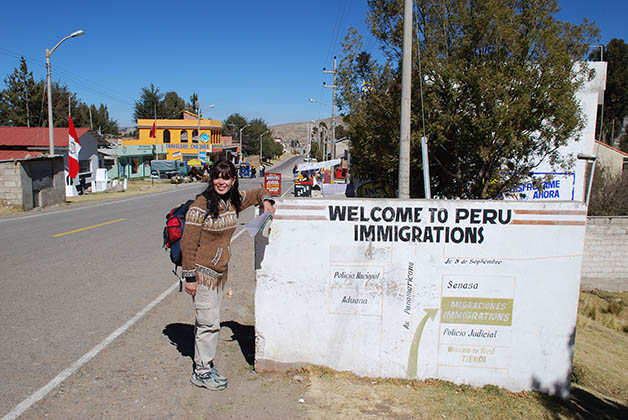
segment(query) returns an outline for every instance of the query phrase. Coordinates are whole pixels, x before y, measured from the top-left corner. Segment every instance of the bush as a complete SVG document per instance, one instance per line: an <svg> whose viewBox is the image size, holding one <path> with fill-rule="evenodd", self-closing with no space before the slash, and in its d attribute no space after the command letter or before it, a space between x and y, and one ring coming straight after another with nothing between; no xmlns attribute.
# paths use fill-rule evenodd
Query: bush
<svg viewBox="0 0 628 420"><path fill-rule="evenodd" d="M628 216L628 171L624 170L621 176L613 176L607 172L604 168L596 168L591 192L591 196L588 207L588 216Z"/></svg>

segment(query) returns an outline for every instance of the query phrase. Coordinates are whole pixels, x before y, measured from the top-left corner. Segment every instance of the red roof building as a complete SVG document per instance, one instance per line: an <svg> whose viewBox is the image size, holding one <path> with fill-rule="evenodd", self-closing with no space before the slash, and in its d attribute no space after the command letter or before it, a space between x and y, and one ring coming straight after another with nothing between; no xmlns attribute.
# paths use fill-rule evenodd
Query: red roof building
<svg viewBox="0 0 628 420"><path fill-rule="evenodd" d="M22 159L28 157L36 157L48 153L49 149L49 129L46 127L0 127L0 160L5 160ZM67 127L54 128L55 154L66 154L69 142L69 133ZM77 134L82 145L93 144L93 147L88 146L87 149L97 150L98 145L100 138L95 132L89 130L89 128L76 128Z"/></svg>

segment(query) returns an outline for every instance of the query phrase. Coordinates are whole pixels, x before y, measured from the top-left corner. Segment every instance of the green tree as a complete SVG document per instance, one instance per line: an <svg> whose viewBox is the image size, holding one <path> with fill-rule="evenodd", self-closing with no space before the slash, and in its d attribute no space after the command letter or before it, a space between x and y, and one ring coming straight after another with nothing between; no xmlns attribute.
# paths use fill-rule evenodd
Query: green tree
<svg viewBox="0 0 628 420"><path fill-rule="evenodd" d="M23 56L17 69L5 79L6 88L0 92L0 125L25 126L29 127L44 126L48 125L48 104L46 90L46 84L44 80L35 82ZM117 122L110 119L106 106L102 104L97 109L94 105L89 106L78 99L76 94L70 91L68 87L57 82L51 82L51 93L53 104L53 120L56 127L68 127L68 111L72 116L74 124L80 127L90 127L89 110L91 106L93 116L98 123L94 127L102 127L102 133L115 135L119 134Z"/></svg>
<svg viewBox="0 0 628 420"><path fill-rule="evenodd" d="M173 92L167 92L163 100L163 110L164 114L160 118L169 119L183 119L183 111L186 106L185 102L176 92L172 91Z"/></svg>
<svg viewBox="0 0 628 420"><path fill-rule="evenodd" d="M135 107L133 117L135 120L140 119L165 118L166 114L164 98L164 94L160 92L159 88L154 86L151 82L150 87L141 89L142 93L140 99L135 101Z"/></svg>
<svg viewBox="0 0 628 420"><path fill-rule="evenodd" d="M239 135L239 130L243 127L245 127L248 123L245 117L244 117L238 113L234 113L229 116L222 124L223 128L223 134L229 136L233 136L234 141L240 142Z"/></svg>
<svg viewBox="0 0 628 420"><path fill-rule="evenodd" d="M269 129L265 121L261 118L257 118L250 121L247 129L243 131L243 151L245 155L259 155L260 143L259 145L260 138L263 134L264 137L269 136Z"/></svg>
<svg viewBox="0 0 628 420"><path fill-rule="evenodd" d="M335 133L336 139L341 139L348 136L348 134L343 125L337 125L335 128Z"/></svg>
<svg viewBox="0 0 628 420"><path fill-rule="evenodd" d="M0 93L0 125L26 126L30 127L36 120L33 114L36 113L38 104L34 101L36 94L36 84L24 58L25 57L21 57L19 67L5 79L6 89Z"/></svg>
<svg viewBox="0 0 628 420"><path fill-rule="evenodd" d="M413 49L411 150L418 151L422 133L421 84L423 91L426 136L430 142L431 182L433 195L444 197L481 198L496 197L529 178L529 173L544 161L550 162L556 169L569 167L571 162L561 158L557 149L578 134L584 123L574 95L585 79L592 76L585 65L577 65L598 35L597 29L586 21L581 25L572 25L553 18L558 9L556 0L483 0L416 0L414 10L417 33ZM369 0L368 21L373 34L381 43L388 60L381 66L362 50L361 39L355 30L350 31L343 45L344 55L339 70L340 97L339 104L346 112L348 134L351 138L352 172L359 176L383 180L397 186L399 136L400 74L403 4L394 0ZM423 196L419 152L411 155L411 195ZM422 64L421 74L418 67L419 50ZM366 81L369 89L359 89Z"/></svg>
<svg viewBox="0 0 628 420"><path fill-rule="evenodd" d="M186 110L190 111L191 112L196 113L196 103L198 102L199 98L197 93L193 93L190 97L190 101L186 106Z"/></svg>
<svg viewBox="0 0 628 420"><path fill-rule="evenodd" d="M311 144L310 157L311 157L315 158L318 162L325 160L323 157L323 151L319 145L318 143L313 141Z"/></svg>

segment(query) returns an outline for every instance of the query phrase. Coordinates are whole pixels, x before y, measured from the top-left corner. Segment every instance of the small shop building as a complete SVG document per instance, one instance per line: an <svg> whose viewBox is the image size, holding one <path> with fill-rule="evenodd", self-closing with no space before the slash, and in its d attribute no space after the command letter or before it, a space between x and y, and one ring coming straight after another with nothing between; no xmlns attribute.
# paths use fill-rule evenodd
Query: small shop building
<svg viewBox="0 0 628 420"><path fill-rule="evenodd" d="M150 161L145 158L148 147L152 147L153 158L168 160L181 160L185 162L198 159L205 163L223 158L231 160L238 155L239 145L232 145L230 136L223 142L221 121L200 118L195 114L188 111L183 111L183 119L137 119L138 139L123 139L121 146L127 148L127 153L136 153L126 156L131 167L121 174L125 174L129 172L135 176L143 170L146 176L150 175L150 169L146 170L146 166L150 167ZM155 138L150 136L153 126L155 127ZM118 154L121 159L123 154Z"/></svg>

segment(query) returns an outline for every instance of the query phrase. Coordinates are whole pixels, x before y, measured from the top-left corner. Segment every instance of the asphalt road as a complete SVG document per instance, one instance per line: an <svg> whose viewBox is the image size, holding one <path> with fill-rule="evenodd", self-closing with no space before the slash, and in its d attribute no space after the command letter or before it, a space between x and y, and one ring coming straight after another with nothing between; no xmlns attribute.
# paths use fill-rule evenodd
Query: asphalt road
<svg viewBox="0 0 628 420"><path fill-rule="evenodd" d="M205 185L188 183L169 191L55 211L38 213L0 220L0 255L2 292L0 296L0 378L0 416L4 415L43 386L131 318L176 281L168 256L161 246L164 220L169 209L202 191ZM295 156L269 170L282 173L282 193L292 187L292 167L301 159ZM258 188L262 179L241 179L240 189ZM253 209L248 209L240 216L240 225L246 223L253 215Z"/></svg>

